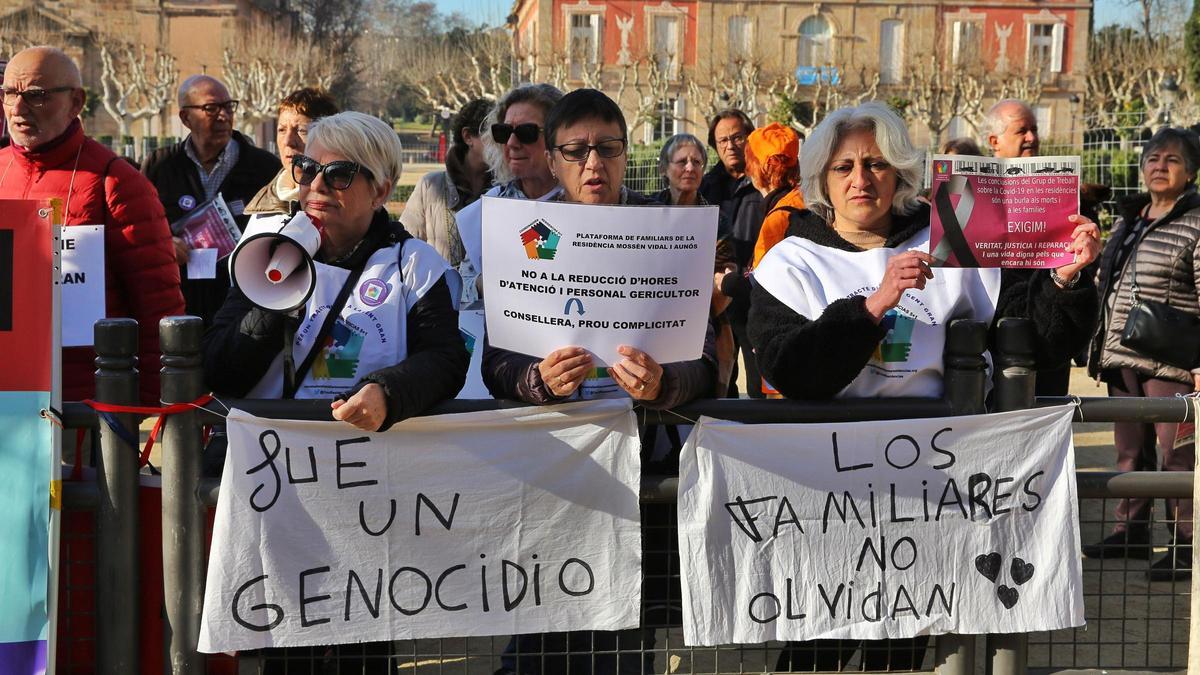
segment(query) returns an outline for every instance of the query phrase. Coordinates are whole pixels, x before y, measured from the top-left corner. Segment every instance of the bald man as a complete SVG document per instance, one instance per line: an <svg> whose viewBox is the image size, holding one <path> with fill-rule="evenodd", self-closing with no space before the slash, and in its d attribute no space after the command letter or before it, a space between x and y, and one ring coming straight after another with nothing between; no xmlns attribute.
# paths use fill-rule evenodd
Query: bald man
<svg viewBox="0 0 1200 675"><path fill-rule="evenodd" d="M53 47L34 47L17 53L5 68L3 79L3 106L12 144L0 150L0 199L61 199L65 208L63 225L104 225L105 293L107 317L130 317L138 320L141 398L145 404L158 402L158 322L162 317L182 313L184 307L169 229L161 206L154 197L151 184L130 165L84 134L78 115L86 102L79 69L69 57ZM94 354L90 347L64 348L62 357L64 401L94 397Z"/></svg>
<svg viewBox="0 0 1200 675"><path fill-rule="evenodd" d="M160 149L145 160L142 169L155 187L169 221L175 223L220 194L240 226L244 226L250 217L243 215L245 207L263 186L272 181L281 168L279 160L272 154L254 146L252 142L234 129L238 101L233 99L222 81L207 75L193 75L183 81L178 91L179 118L191 134L174 146ZM218 266L218 279L189 279L182 267L183 288L188 314L201 317L207 326L223 302L229 286L223 264ZM190 253L181 239L175 238L177 263L185 265Z"/></svg>
<svg viewBox="0 0 1200 675"><path fill-rule="evenodd" d="M1040 142L1036 115L1029 105L1017 99L1005 99L998 102L989 110L985 122L987 133L987 142L995 157L1002 158L1033 157L1038 155Z"/></svg>

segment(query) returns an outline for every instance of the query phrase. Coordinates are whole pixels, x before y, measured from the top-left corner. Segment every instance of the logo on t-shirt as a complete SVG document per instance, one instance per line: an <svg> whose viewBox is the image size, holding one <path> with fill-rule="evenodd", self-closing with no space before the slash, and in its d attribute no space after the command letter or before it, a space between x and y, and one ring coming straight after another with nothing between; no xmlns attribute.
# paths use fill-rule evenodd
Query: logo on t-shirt
<svg viewBox="0 0 1200 675"><path fill-rule="evenodd" d="M318 380L339 378L341 379L354 378L364 340L363 333L339 317L324 344L318 357L314 360L311 368L313 377Z"/></svg>
<svg viewBox="0 0 1200 675"><path fill-rule="evenodd" d="M883 363L894 363L907 361L912 347L912 335L915 322L913 318L900 314L893 308L884 315L880 325L886 329L887 333L876 349L873 359Z"/></svg>
<svg viewBox="0 0 1200 675"><path fill-rule="evenodd" d="M554 258L561 234L543 219L538 219L520 231L521 240L529 260L550 260Z"/></svg>
<svg viewBox="0 0 1200 675"><path fill-rule="evenodd" d="M368 279L361 284L359 290L359 294L363 303L372 307L376 307L382 304L386 299L391 289L390 285L379 279Z"/></svg>

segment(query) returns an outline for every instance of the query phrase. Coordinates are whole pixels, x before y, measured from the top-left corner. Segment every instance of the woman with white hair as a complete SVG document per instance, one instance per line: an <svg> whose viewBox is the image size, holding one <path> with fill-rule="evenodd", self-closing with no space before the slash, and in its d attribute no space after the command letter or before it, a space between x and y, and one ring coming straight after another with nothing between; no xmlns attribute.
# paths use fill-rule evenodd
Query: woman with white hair
<svg viewBox="0 0 1200 675"><path fill-rule="evenodd" d="M232 288L203 340L205 378L212 391L241 398L330 398L333 417L366 431L379 431L455 396L464 383L469 358L457 326L458 277L430 245L413 237L383 209L401 172L400 144L393 129L379 119L359 112L344 112L315 121L309 129L305 153L294 156L291 168L304 212L322 229L321 246L315 257L316 288L301 309L292 349L296 371L290 384L284 381L284 327L291 317L255 306L237 287Z"/></svg>
<svg viewBox="0 0 1200 675"><path fill-rule="evenodd" d="M1091 287L1078 286L1082 269L1096 257L1099 247L1097 226L1081 216L1070 216L1075 226L1070 246L1076 261L1044 275L1009 276L998 269L932 269L929 248L930 205L920 197L924 156L912 144L902 120L884 104L873 102L834 111L821 122L804 144L799 162L806 209L793 217L788 238L772 248L755 271L748 331L764 378L788 398L941 396L946 328L953 319L965 318L989 322L1000 316L1030 316L1038 331L1038 350L1078 350L1096 319L1096 299ZM781 653L778 670L833 670L846 663L859 641L830 640L791 644ZM926 638L864 645L863 669L908 669L920 666Z"/></svg>
<svg viewBox="0 0 1200 675"><path fill-rule="evenodd" d="M1096 321L1098 307L1093 287L1083 282L1082 269L1096 258L1100 249L1098 227L1084 216L1069 216L1075 226L1069 248L1075 262L1033 275L1010 275L997 269L939 269L935 277L928 252L930 205L921 196L923 154L913 147L901 118L882 103L872 102L831 112L806 141L800 160L801 183L808 209L793 218L786 240L770 252L755 272L749 332L766 379L788 398L810 398L942 395L942 351L947 323L960 317L988 321L1005 316L1031 317L1036 327L1038 352L1073 354L1085 344Z"/></svg>

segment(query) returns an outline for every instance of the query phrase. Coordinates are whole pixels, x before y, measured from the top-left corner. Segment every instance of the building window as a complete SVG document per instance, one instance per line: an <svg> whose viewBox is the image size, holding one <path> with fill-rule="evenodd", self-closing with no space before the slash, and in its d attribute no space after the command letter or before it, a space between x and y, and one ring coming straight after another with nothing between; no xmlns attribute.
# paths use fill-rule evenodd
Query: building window
<svg viewBox="0 0 1200 675"><path fill-rule="evenodd" d="M651 141L665 140L679 132L678 128L681 115L679 110L680 102L677 98L667 98L660 102L655 113L651 137Z"/></svg>
<svg viewBox="0 0 1200 675"><path fill-rule="evenodd" d="M798 52L798 67L816 67L830 65L833 60L832 47L832 27L826 19L820 16L810 16L800 24L799 31L800 36Z"/></svg>
<svg viewBox="0 0 1200 675"><path fill-rule="evenodd" d="M903 65L904 46L903 33L903 24L900 20L889 19L881 22L879 63L880 83L885 84L896 84L900 82Z"/></svg>
<svg viewBox="0 0 1200 675"><path fill-rule="evenodd" d="M728 54L730 61L744 61L752 57L752 26L750 17L743 15L729 17L728 24Z"/></svg>
<svg viewBox="0 0 1200 675"><path fill-rule="evenodd" d="M1034 108L1035 117L1038 127L1039 136L1044 139L1052 136L1053 129L1052 124L1053 120L1051 106L1045 105L1039 105Z"/></svg>
<svg viewBox="0 0 1200 675"><path fill-rule="evenodd" d="M975 20L959 20L953 22L951 53L953 65L971 65L979 61L983 52L982 46L983 28L983 22Z"/></svg>
<svg viewBox="0 0 1200 675"><path fill-rule="evenodd" d="M653 16L653 57L660 72L666 73L673 78L677 75L679 35L679 19L675 16L658 14Z"/></svg>
<svg viewBox="0 0 1200 675"><path fill-rule="evenodd" d="M592 13L578 13L570 15L569 56L571 79L582 79L585 67L595 66L599 59L601 15Z"/></svg>
<svg viewBox="0 0 1200 675"><path fill-rule="evenodd" d="M1062 72L1065 27L1064 23L1028 23L1027 28L1027 53L1026 65L1029 70L1039 69L1045 74L1058 73Z"/></svg>

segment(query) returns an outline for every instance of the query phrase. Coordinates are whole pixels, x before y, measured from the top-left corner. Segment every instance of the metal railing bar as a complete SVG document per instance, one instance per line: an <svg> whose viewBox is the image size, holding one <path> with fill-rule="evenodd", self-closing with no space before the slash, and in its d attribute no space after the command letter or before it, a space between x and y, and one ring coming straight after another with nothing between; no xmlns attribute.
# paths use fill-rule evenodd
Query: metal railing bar
<svg viewBox="0 0 1200 675"><path fill-rule="evenodd" d="M1188 421L1195 421L1191 403L1188 399L1165 397L1156 398L1138 397L1085 397L1077 399L1073 397L1038 397L1036 403L1037 407L1047 407L1074 403L1078 401L1079 407L1076 411L1074 422L1113 422L1176 423Z"/></svg>

